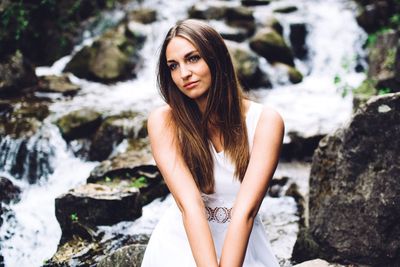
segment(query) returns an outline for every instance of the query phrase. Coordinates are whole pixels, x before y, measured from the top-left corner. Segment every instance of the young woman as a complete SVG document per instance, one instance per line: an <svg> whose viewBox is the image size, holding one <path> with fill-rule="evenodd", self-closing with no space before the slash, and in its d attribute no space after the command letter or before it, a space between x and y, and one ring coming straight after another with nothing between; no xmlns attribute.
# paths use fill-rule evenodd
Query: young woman
<svg viewBox="0 0 400 267"><path fill-rule="evenodd" d="M142 267L179 267L202 266L206 267L221 266L274 267L279 266L271 248L261 221L257 214L277 164L284 131L284 124L279 114L271 109L245 99L242 94L227 48L221 36L212 28L205 23L195 20L185 20L178 23L169 30L161 49L158 71L158 81L161 93L167 104L153 111L148 118L148 129L154 158L176 203L167 210L153 232L144 256Z"/></svg>

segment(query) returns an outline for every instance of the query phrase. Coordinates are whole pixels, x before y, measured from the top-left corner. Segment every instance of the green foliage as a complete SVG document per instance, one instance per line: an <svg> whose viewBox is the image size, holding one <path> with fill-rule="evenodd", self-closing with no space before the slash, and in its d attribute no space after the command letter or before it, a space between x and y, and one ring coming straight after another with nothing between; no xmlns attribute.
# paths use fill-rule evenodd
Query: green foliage
<svg viewBox="0 0 400 267"><path fill-rule="evenodd" d="M131 187L141 188L146 186L147 185L147 181L146 177L142 176L141 176L137 178L133 181L132 180Z"/></svg>
<svg viewBox="0 0 400 267"><path fill-rule="evenodd" d="M382 88L378 88L378 95L382 95L386 94L391 93L391 89L386 87Z"/></svg>
<svg viewBox="0 0 400 267"><path fill-rule="evenodd" d="M76 222L79 220L77 213L72 213L70 216L71 221Z"/></svg>
<svg viewBox="0 0 400 267"><path fill-rule="evenodd" d="M109 177L107 175L105 178L105 182L109 183L110 182L113 180Z"/></svg>
<svg viewBox="0 0 400 267"><path fill-rule="evenodd" d="M396 48L392 48L388 50L387 53L385 61L383 63L383 67L389 70L393 70L395 66L395 62L396 52L397 49Z"/></svg>

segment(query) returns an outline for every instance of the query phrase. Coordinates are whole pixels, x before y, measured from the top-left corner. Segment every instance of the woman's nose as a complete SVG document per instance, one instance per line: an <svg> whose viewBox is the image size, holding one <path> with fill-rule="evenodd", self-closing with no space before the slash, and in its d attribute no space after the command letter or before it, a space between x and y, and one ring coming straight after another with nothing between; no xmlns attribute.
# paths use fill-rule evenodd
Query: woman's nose
<svg viewBox="0 0 400 267"><path fill-rule="evenodd" d="M186 79L191 76L192 72L191 71L188 67L187 65L183 64L180 67L180 71L181 77L182 79Z"/></svg>

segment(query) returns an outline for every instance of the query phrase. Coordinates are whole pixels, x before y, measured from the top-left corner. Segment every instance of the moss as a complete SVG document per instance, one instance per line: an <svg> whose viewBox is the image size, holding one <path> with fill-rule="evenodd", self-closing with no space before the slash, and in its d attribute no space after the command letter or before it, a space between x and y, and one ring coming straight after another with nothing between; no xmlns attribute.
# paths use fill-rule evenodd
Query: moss
<svg viewBox="0 0 400 267"><path fill-rule="evenodd" d="M388 70L394 70L395 66L395 61L396 53L397 49L395 48L390 48L387 52L385 61L383 63L383 67Z"/></svg>

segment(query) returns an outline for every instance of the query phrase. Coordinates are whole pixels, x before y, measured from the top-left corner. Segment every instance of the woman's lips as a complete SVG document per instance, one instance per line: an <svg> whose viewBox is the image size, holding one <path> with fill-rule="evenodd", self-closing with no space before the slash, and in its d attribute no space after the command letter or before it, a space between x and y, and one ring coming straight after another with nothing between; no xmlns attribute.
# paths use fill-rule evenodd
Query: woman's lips
<svg viewBox="0 0 400 267"><path fill-rule="evenodd" d="M195 82L191 82L184 84L184 88L189 89L193 88L193 87L197 86L198 82L199 81L193 81Z"/></svg>

